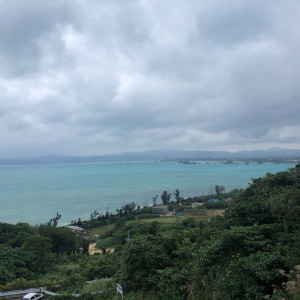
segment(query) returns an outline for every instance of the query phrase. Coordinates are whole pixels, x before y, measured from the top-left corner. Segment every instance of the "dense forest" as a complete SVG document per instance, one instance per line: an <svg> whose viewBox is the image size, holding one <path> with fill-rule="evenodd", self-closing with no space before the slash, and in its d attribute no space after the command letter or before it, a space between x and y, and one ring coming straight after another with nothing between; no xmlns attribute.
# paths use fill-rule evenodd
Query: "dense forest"
<svg viewBox="0 0 300 300"><path fill-rule="evenodd" d="M116 293L115 286L116 282L122 285L125 299L292 299L300 299L300 164L294 168L275 174L268 174L264 177L253 179L247 188L235 192L231 200L204 204L206 210L226 207L224 215L206 219L187 217L171 224L158 221L148 222L139 221L153 218L152 208L138 208L134 203L123 206L114 214L100 215L96 212L92 213L89 221L76 220L72 222L89 230L93 228L106 228L99 237L77 235L66 228L57 226L59 215L46 224L32 226L22 223L15 225L0 223L0 291L42 286L62 294L61 298L67 299L71 293L80 293L84 299L121 299ZM171 201L168 193L163 194L161 199L177 212L184 212L193 201L206 202L200 197L196 199L182 199L176 190L175 200ZM88 247L91 242L97 243L97 248L102 249L102 254L88 255ZM102 290L100 295L89 295L92 290ZM222 199L222 191L217 196Z"/></svg>

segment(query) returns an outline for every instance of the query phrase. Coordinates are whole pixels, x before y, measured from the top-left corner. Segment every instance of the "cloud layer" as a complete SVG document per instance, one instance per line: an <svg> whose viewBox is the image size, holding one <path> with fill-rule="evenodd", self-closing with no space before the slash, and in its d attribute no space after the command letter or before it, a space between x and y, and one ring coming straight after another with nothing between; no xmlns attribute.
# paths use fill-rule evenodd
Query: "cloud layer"
<svg viewBox="0 0 300 300"><path fill-rule="evenodd" d="M244 1L214 0L209 2L192 0L186 1L131 0L125 1L108 0L100 1L93 0L11 1L0 0L0 112L1 156L31 155L52 153L81 155L165 148L211 150L215 149L232 150L281 146L300 148L300 84L300 4L297 0L285 1Z"/></svg>

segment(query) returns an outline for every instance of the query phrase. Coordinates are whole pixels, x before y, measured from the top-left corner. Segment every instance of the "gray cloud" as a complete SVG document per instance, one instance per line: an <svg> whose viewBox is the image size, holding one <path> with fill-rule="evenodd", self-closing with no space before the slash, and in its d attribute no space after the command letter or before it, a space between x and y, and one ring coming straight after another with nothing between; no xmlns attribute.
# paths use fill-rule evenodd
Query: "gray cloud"
<svg viewBox="0 0 300 300"><path fill-rule="evenodd" d="M55 38L55 31L61 26L75 19L75 12L71 6L70 2L61 0L51 1L43 3L39 1L31 0L25 2L12 0L14 1L0 1L1 8L0 13L0 59L2 67L2 74L8 76L18 76L22 75L27 76L41 67L41 61L43 54L43 46L42 48L43 39L51 40L53 49L58 46L54 44L58 42Z"/></svg>
<svg viewBox="0 0 300 300"><path fill-rule="evenodd" d="M208 3L190 0L186 2L129 0L125 3L118 1L72 1L54 0L46 3L35 0L25 1L0 1L0 132L2 139L0 156L54 153L75 154L100 154L110 152L131 151L161 148L196 149L220 149L233 150L274 146L300 147L299 101L300 89L298 82L300 75L300 30L299 19L300 5L296 0L285 3L278 1L233 1L215 0Z"/></svg>

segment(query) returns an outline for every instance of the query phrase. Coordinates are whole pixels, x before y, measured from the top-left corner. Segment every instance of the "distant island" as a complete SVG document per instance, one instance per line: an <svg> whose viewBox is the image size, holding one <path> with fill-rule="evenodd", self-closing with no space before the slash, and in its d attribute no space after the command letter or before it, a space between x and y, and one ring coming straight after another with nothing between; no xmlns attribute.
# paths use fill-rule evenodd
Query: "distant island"
<svg viewBox="0 0 300 300"><path fill-rule="evenodd" d="M179 161L179 163L184 164L198 164L196 162L185 160L181 161Z"/></svg>
<svg viewBox="0 0 300 300"><path fill-rule="evenodd" d="M217 151L201 151L195 150L191 151L173 150L153 150L141 152L129 152L97 156L83 156L49 155L29 157L9 158L0 158L0 165L21 165L44 164L82 163L119 162L150 161L161 161L163 162L176 161L180 162L185 161L193 162L200 161L217 161L230 162L234 163L236 161L246 163L246 162L265 163L296 163L300 162L300 149L271 148L267 150L248 150L235 152Z"/></svg>

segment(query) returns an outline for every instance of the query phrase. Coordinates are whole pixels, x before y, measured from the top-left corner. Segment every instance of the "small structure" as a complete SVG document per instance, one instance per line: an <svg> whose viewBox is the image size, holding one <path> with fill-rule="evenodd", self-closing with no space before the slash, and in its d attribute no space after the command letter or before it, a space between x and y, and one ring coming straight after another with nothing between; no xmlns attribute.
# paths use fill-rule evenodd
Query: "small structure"
<svg viewBox="0 0 300 300"><path fill-rule="evenodd" d="M199 206L203 206L205 204L203 203L193 202L195 203L191 203L192 208L195 208Z"/></svg>
<svg viewBox="0 0 300 300"><path fill-rule="evenodd" d="M228 201L232 200L232 197L228 197L223 199L224 201Z"/></svg>
<svg viewBox="0 0 300 300"><path fill-rule="evenodd" d="M129 231L128 234L128 235L124 240L127 242L131 240Z"/></svg>
<svg viewBox="0 0 300 300"><path fill-rule="evenodd" d="M220 200L216 199L208 199L210 200L205 201L209 203L210 202L218 202Z"/></svg>
<svg viewBox="0 0 300 300"><path fill-rule="evenodd" d="M174 214L174 216L184 216L186 214L182 213L176 213L178 214Z"/></svg>
<svg viewBox="0 0 300 300"><path fill-rule="evenodd" d="M71 226L67 226L65 227L71 230L71 231L77 233L75 234L79 234L81 235L86 233L85 229L82 228L78 226L69 225Z"/></svg>
<svg viewBox="0 0 300 300"><path fill-rule="evenodd" d="M153 213L162 214L167 214L169 210L169 207L166 205L161 205L159 206L154 206L153 209Z"/></svg>

